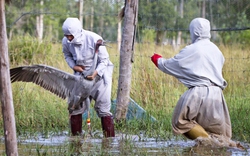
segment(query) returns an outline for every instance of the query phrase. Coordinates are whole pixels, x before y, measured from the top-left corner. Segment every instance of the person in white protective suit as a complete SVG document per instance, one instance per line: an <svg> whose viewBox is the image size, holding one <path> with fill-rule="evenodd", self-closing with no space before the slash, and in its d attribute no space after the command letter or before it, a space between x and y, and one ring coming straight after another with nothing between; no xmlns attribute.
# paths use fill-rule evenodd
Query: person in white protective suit
<svg viewBox="0 0 250 156"><path fill-rule="evenodd" d="M74 69L74 74L79 75L85 70L89 70L92 65L95 51L95 47L98 40L103 40L102 37L95 33L90 31L84 30L80 21L76 18L67 18L62 25L62 29L64 34L64 38L62 40L63 51L65 59L70 68ZM111 90L112 84L113 64L109 59L109 55L105 46L100 46L99 48L96 68L93 74L86 77L92 81L95 77L98 81L94 85L91 91L90 95L90 99L95 101L94 108L101 120L104 137L114 137L115 135L113 117L112 113L110 112L111 106ZM72 112L69 111L70 117L71 131L72 135L76 135L81 134L82 130L82 115L86 109L86 105L84 103L79 109Z"/></svg>
<svg viewBox="0 0 250 156"><path fill-rule="evenodd" d="M183 134L188 138L193 140L199 137L208 137L213 134L222 136L231 140L232 135L232 131L230 118L228 108L222 91L227 87L227 83L223 77L222 70L225 59L222 53L216 45L210 41L210 23L207 19L201 18L195 18L190 23L189 27L192 43L181 50L178 54L173 57L168 59L162 58L162 56L158 54L154 54L151 58L152 62L162 71L175 77L187 87L188 89L179 99L173 113L172 120L172 129L175 134Z"/></svg>

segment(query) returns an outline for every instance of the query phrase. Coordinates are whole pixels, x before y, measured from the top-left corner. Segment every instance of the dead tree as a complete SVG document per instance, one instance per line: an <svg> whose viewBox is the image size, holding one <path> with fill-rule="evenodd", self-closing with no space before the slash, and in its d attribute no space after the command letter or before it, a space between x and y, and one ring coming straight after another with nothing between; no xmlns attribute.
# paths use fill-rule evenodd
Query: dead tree
<svg viewBox="0 0 250 156"><path fill-rule="evenodd" d="M43 23L44 25L43 16L44 18L43 13L43 7L44 1L42 0L40 2L40 14L36 16L36 34L39 41L42 41L43 37Z"/></svg>
<svg viewBox="0 0 250 156"><path fill-rule="evenodd" d="M136 34L137 17L138 13L138 0L125 0L125 5L120 15L123 17L123 28L121 45L120 50L120 56L119 77L118 83L117 100L117 104L115 117L117 121L118 121L122 120L127 118L126 117L129 101L130 95L131 82L132 66L133 60L134 46Z"/></svg>
<svg viewBox="0 0 250 156"><path fill-rule="evenodd" d="M5 144L6 154L8 156L17 156L18 154L17 146L16 131L16 127L14 113L13 101L11 85L10 79L9 66L8 50L7 35L6 29L5 12L5 0L0 0L0 52L0 94L1 102L4 127Z"/></svg>

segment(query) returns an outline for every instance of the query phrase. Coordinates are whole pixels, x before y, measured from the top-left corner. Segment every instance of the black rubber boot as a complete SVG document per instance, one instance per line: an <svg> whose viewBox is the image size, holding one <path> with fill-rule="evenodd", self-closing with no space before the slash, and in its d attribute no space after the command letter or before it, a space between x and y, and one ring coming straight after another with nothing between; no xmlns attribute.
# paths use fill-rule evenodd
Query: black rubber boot
<svg viewBox="0 0 250 156"><path fill-rule="evenodd" d="M70 118L71 132L73 136L80 135L81 135L82 131L82 114L77 114L79 115L72 115Z"/></svg>
<svg viewBox="0 0 250 156"><path fill-rule="evenodd" d="M103 132L104 137L115 137L115 133L114 126L113 117L111 116L104 116L106 117L101 117L101 121Z"/></svg>

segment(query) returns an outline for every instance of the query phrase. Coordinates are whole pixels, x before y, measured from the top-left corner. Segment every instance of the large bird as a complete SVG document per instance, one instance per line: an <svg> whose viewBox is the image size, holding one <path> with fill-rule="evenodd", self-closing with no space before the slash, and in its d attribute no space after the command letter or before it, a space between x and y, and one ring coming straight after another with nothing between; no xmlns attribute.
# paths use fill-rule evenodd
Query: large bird
<svg viewBox="0 0 250 156"><path fill-rule="evenodd" d="M85 99L89 105L89 99L88 99L91 90L96 81L97 80L89 80L86 78L88 75L92 75L96 67L97 61L97 54L99 46L103 45L102 40L98 40L96 44L93 65L88 71L84 71L81 75L74 75L55 68L50 66L40 64L38 65L22 66L10 69L10 74L11 82L21 81L24 82L30 82L34 83L55 94L63 99L67 98L68 102L68 108L71 113L74 110L79 108L79 107Z"/></svg>

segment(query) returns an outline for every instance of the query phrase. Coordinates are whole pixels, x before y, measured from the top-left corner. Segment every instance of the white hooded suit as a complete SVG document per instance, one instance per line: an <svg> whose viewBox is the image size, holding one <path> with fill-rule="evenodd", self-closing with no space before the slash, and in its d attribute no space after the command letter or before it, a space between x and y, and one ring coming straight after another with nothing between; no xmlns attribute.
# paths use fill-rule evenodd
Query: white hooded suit
<svg viewBox="0 0 250 156"><path fill-rule="evenodd" d="M85 67L85 70L89 70L93 62L94 55L96 42L100 39L103 40L101 36L93 32L82 29L82 26L80 22L77 18L67 18L63 24L62 28L65 35L74 35L74 40L70 41L65 37L62 39L63 51L67 63L72 70L75 65L80 65ZM95 109L99 117L112 116L112 113L110 112L111 104L111 90L112 82L113 64L109 59L109 55L105 46L100 46L99 48L98 55L96 71L100 80L96 83L92 89L91 93L90 98L95 100ZM71 114L72 115L82 114L85 110L87 106L83 105L82 109L73 111ZM75 72L76 76L82 73Z"/></svg>
<svg viewBox="0 0 250 156"><path fill-rule="evenodd" d="M158 58L158 68L162 71L175 77L189 89L181 96L175 108L172 119L172 129L175 134L182 134L191 130L197 123L203 127L207 132L219 135L223 135L224 137L231 138L232 134L231 129L231 123L228 109L222 91L227 85L227 84L222 75L222 70L224 62L224 58L223 55L216 45L210 41L210 23L208 20L201 18L197 18L192 20L189 26L192 44L188 45L172 58L168 59L162 58Z"/></svg>

